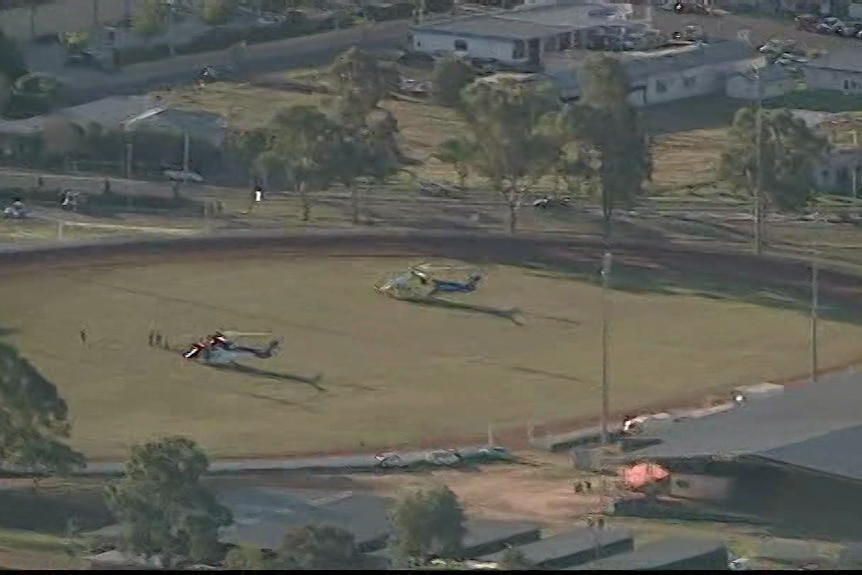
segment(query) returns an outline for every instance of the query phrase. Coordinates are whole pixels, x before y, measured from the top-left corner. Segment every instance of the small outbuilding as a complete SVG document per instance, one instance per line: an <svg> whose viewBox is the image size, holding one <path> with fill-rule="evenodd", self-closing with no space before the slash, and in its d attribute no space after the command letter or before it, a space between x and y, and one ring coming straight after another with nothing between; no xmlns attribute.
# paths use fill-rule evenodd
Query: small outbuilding
<svg viewBox="0 0 862 575"><path fill-rule="evenodd" d="M630 552L587 563L567 570L618 570L622 571L643 570L729 570L729 556L726 544L719 542L693 538L670 538L639 547Z"/></svg>
<svg viewBox="0 0 862 575"><path fill-rule="evenodd" d="M561 569L585 563L601 558L634 550L632 535L626 531L615 529L601 529L581 528L556 535L531 543L517 547L529 564L539 569ZM504 560L506 551L500 551L495 553L479 557L480 562L498 563Z"/></svg>

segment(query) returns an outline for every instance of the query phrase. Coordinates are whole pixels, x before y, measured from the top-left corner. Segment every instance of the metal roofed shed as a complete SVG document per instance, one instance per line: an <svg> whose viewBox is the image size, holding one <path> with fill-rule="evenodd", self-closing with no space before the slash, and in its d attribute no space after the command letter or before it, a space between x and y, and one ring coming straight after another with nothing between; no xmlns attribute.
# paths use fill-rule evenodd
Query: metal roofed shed
<svg viewBox="0 0 862 575"><path fill-rule="evenodd" d="M537 523L526 521L513 521L477 519L465 522L466 532L463 542L464 558L474 558L479 556L503 551L507 548L532 543L538 541L541 535L541 526ZM385 548L366 554L385 566L392 566L395 558L391 548Z"/></svg>
<svg viewBox="0 0 862 575"><path fill-rule="evenodd" d="M805 66L809 68L823 69L847 72L855 72L862 73L862 57L858 48L848 50L844 50L832 52L811 60Z"/></svg>
<svg viewBox="0 0 862 575"><path fill-rule="evenodd" d="M633 551L609 557L567 569L565 570L620 570L624 571L641 570L729 570L728 563L729 559L727 547L724 543L696 538L670 538L639 547Z"/></svg>
<svg viewBox="0 0 862 575"><path fill-rule="evenodd" d="M474 557L504 551L507 547L528 544L540 540L541 534L541 526L535 522L521 521L481 520L467 521L467 530L463 542L464 553L465 557Z"/></svg>
<svg viewBox="0 0 862 575"><path fill-rule="evenodd" d="M750 59L754 61L763 59L763 56L756 52L745 43L734 40L728 40L694 45L664 49L647 52L634 52L624 53L620 56L627 74L632 82L637 82L665 72L674 72L706 65Z"/></svg>
<svg viewBox="0 0 862 575"><path fill-rule="evenodd" d="M862 455L857 448L862 442L862 411L858 408L862 400L862 377L857 374L843 374L797 388L787 388L782 395L746 404L733 410L697 419L684 420L661 429L651 436L637 439L653 441L654 445L629 453L621 459L628 461L652 460L657 461L721 458L746 458L777 463L862 482Z"/></svg>
<svg viewBox="0 0 862 575"><path fill-rule="evenodd" d="M224 531L222 540L227 543L239 543L253 545L262 549L276 549L280 544L287 529L311 524L339 526L353 533L359 551L371 551L382 548L393 531L387 516L388 500L374 495L347 493L338 495L315 493L303 493L299 490L285 491L270 489L247 489L219 490L218 498L234 514L235 524Z"/></svg>
<svg viewBox="0 0 862 575"><path fill-rule="evenodd" d="M524 40L552 36L561 32L569 27L562 25L551 25L515 20L496 15L472 15L410 28L414 32L428 32L470 38L486 38L506 40Z"/></svg>
<svg viewBox="0 0 862 575"><path fill-rule="evenodd" d="M627 531L613 529L597 529L583 528L552 536L542 540L517 547L523 553L526 560L537 569L559 569L585 563L603 557L627 552L633 550L633 538ZM493 562L503 561L506 551L501 551L480 557L478 561Z"/></svg>

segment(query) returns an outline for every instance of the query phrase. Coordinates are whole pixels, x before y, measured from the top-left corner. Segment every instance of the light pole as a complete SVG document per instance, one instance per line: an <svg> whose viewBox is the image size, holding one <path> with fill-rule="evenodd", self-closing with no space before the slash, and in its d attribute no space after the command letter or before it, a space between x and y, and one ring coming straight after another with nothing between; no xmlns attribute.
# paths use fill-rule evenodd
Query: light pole
<svg viewBox="0 0 862 575"><path fill-rule="evenodd" d="M811 245L810 284L810 377L811 383L817 383L818 379L819 363L818 327L819 317L819 264L818 260L819 254L818 244L816 236L816 232L820 229L820 219L815 219L814 228L814 234L812 234Z"/></svg>
<svg viewBox="0 0 862 575"><path fill-rule="evenodd" d="M608 295L612 270L612 256L610 252L604 252L601 274L602 278L601 294L602 298L601 312L602 330L602 398L601 421L601 444L603 448L609 444L608 422L609 416L609 402L610 368L609 359L610 327L610 299Z"/></svg>
<svg viewBox="0 0 862 575"><path fill-rule="evenodd" d="M755 127L756 133L755 137L756 157L756 180L754 192L754 228L753 232L754 248L754 252L758 255L762 254L762 223L763 219L762 208L762 178L763 174L762 165L762 103L763 99L762 80L761 73L759 68L754 68L757 90L757 103L755 115Z"/></svg>

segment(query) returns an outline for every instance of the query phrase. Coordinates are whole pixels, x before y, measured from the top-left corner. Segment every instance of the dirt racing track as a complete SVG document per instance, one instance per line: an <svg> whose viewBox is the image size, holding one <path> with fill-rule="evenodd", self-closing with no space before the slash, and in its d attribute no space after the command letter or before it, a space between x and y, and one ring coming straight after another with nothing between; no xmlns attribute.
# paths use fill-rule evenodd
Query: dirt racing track
<svg viewBox="0 0 862 575"><path fill-rule="evenodd" d="M598 240L486 234L411 232L401 233L348 233L308 232L299 234L263 233L221 234L217 236L128 240L72 241L24 246L0 246L0 274L45 273L64 268L127 263L138 265L154 262L213 257L223 261L251 256L288 257L292 255L311 255L323 257L372 257L405 256L448 258L489 264L522 265L526 263L573 271L600 270L604 245ZM660 244L617 242L613 247L615 262L646 269L661 269L670 274L707 274L754 283L767 290L774 286L808 286L809 274L806 264L789 260ZM853 275L825 270L820 274L820 290L825 299L853 304L862 289L862 283Z"/></svg>
<svg viewBox="0 0 862 575"><path fill-rule="evenodd" d="M481 265L525 266L578 274L582 279L593 277L597 281L604 249L600 241L572 238L424 232L384 233L358 231L353 233L245 234L138 240L110 240L95 242L68 242L49 245L0 247L0 276L61 274L68 270L119 266L130 263L139 266L169 262L206 261L224 263L227 271L231 261L252 258L284 262L294 256L393 258L437 258L465 261ZM680 246L619 243L613 247L615 265L670 279L707 275L742 284L754 284L762 291L792 288L807 289L809 273L805 265L792 261L692 249ZM278 455L259 458L260 466L238 462L226 463L225 472L264 467L268 469L321 469L374 467L374 459L345 451L336 451L340 458L322 460L334 452L312 453L290 464L276 462ZM820 281L821 299L831 305L861 312L859 279L851 275L823 270ZM484 436L462 436L423 440L421 447L462 447L484 443ZM495 442L516 449L524 443L524 431L520 430L496 430ZM557 429L573 429L593 423L593 419L580 418L553 425ZM115 473L116 464L105 461L91 465L90 473ZM689 405L694 397L681 397L676 405L667 404L652 406L657 409ZM423 456L404 446L404 453L419 461Z"/></svg>

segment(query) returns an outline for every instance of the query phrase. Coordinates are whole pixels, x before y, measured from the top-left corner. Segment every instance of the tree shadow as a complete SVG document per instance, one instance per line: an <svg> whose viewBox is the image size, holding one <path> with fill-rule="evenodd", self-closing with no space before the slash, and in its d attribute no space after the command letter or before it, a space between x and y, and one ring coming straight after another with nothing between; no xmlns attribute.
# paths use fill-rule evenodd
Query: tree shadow
<svg viewBox="0 0 862 575"><path fill-rule="evenodd" d="M614 249L615 257L610 285L613 290L637 294L675 295L694 296L718 300L733 300L762 306L808 313L810 309L811 292L810 271L805 264L798 262L758 259L744 254L650 252L624 253ZM820 300L819 316L823 319L848 323L862 323L862 292L857 279L830 270L821 270L819 290ZM566 279L601 285L601 253L596 249L596 254L584 259L570 259L564 263L540 262L524 265L531 275L554 279Z"/></svg>
<svg viewBox="0 0 862 575"><path fill-rule="evenodd" d="M514 324L520 326L524 325L518 316L522 313L518 308L501 308L448 300L431 297L429 298L402 298L401 300L418 306L447 309L477 314L487 315L508 320Z"/></svg>
<svg viewBox="0 0 862 575"><path fill-rule="evenodd" d="M741 106L739 102L720 96L706 96L686 100L686 113L680 114L679 103L655 104L644 109L644 119L652 135L661 135L701 129L712 129L731 126L734 114Z"/></svg>
<svg viewBox="0 0 862 575"><path fill-rule="evenodd" d="M15 328L13 328L0 326L0 338L6 337L11 335L15 335L19 331Z"/></svg>
<svg viewBox="0 0 862 575"><path fill-rule="evenodd" d="M326 391L324 387L320 386L319 382L322 378L322 374L317 374L313 376L304 376L296 374L277 372L235 363L231 364L221 365L202 364L210 368L223 371L232 371L236 373L280 381L290 381L304 383L309 385L321 392Z"/></svg>
<svg viewBox="0 0 862 575"><path fill-rule="evenodd" d="M0 507L4 511L0 516L0 525L4 528L62 535L68 533L71 521L78 528L86 530L99 528L112 522L113 518L104 501L101 486L90 486L86 489L72 485L56 487L13 487L0 489Z"/></svg>

